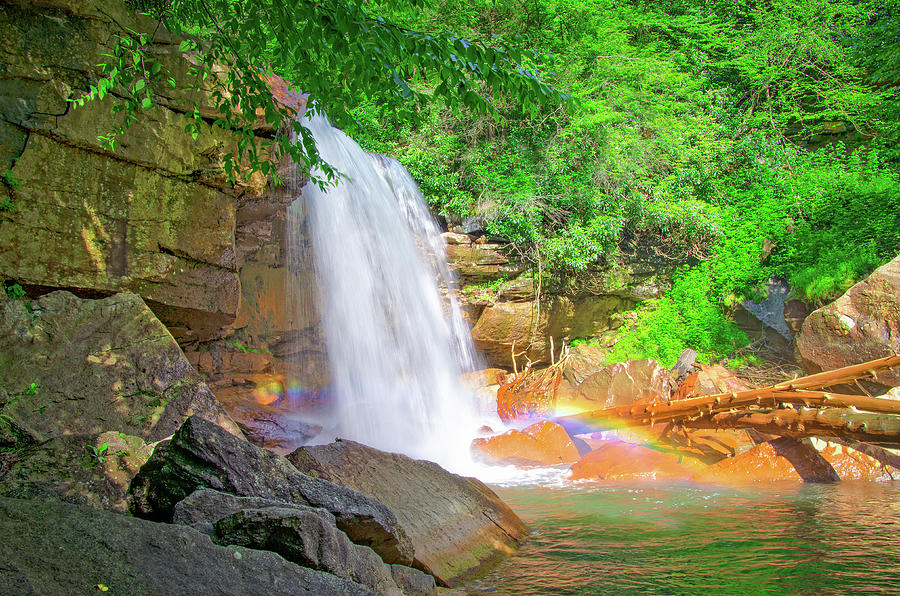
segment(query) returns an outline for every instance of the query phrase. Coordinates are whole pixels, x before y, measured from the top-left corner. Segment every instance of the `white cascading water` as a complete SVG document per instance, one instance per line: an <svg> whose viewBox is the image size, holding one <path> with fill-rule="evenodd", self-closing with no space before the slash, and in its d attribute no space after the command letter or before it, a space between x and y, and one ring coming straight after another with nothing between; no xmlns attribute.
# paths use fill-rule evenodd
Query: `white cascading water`
<svg viewBox="0 0 900 596"><path fill-rule="evenodd" d="M305 185L299 199L305 210L304 232L315 262L318 303L328 354L334 404L319 440L329 441L335 436L354 440L377 448L432 460L452 469L468 468L470 442L479 424L475 397L460 382L460 373L476 368L477 356L452 291L453 281L446 262L443 240L410 174L394 159L369 154L320 114L301 121L313 134L321 157L347 178L323 190L314 184ZM303 243L296 241L294 250L303 250Z"/></svg>

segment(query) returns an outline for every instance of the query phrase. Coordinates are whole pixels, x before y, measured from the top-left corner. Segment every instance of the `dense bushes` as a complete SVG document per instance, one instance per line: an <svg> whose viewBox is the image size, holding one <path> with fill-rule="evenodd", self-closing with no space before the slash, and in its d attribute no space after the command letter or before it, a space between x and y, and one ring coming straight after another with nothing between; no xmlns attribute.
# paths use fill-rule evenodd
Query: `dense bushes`
<svg viewBox="0 0 900 596"><path fill-rule="evenodd" d="M475 38L526 36L522 41L538 51L526 66L540 70L552 84L575 95L577 105L525 116L497 101L502 117L449 111L436 105L418 113L413 123L402 123L364 103L355 113L360 124L352 133L369 149L393 154L410 169L435 209L452 220L475 214L485 221L489 230L512 241L537 264L562 278L613 256L624 237L663 245L667 254L683 264L671 293L640 313L638 322L616 345L615 357L653 355L668 363L687 345L715 359L743 341L724 316L735 301L754 296L772 275L791 281L797 295L814 301L830 298L900 251L900 163L896 147L900 107L897 79L896 0L804 0L800 2L735 0L621 3L610 0L475 0L464 5L437 0L421 10L396 9L392 17L423 29L451 29ZM430 85L426 72L421 87Z"/></svg>

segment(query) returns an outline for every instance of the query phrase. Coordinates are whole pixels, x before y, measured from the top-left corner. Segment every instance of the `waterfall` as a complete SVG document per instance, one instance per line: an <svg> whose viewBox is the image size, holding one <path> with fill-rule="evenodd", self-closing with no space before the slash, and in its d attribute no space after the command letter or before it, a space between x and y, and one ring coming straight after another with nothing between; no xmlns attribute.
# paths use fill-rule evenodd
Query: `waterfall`
<svg viewBox="0 0 900 596"><path fill-rule="evenodd" d="M321 424L326 428L322 441L335 436L355 440L377 448L432 460L453 468L468 460L468 446L477 426L475 399L460 383L460 373L476 368L478 361L452 289L454 282L446 263L443 240L411 175L395 159L369 154L320 114L301 121L313 134L321 157L345 176L339 182L323 190L314 184L306 184L292 208L303 216L290 218L294 223L289 235L293 261L314 263L318 313L328 354L331 404ZM291 296L310 295L298 287Z"/></svg>

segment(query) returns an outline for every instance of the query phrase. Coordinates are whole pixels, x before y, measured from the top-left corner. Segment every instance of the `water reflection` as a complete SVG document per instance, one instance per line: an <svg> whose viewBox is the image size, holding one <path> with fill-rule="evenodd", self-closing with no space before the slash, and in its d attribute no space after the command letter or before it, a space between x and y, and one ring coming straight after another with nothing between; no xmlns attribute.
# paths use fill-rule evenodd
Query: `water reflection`
<svg viewBox="0 0 900 596"><path fill-rule="evenodd" d="M533 540L486 577L467 586L468 590L507 594L737 594L786 593L795 594L900 593L900 483L843 483L831 485L775 484L736 489L712 489L695 485L599 485L568 488L520 487L495 489L535 531Z"/></svg>

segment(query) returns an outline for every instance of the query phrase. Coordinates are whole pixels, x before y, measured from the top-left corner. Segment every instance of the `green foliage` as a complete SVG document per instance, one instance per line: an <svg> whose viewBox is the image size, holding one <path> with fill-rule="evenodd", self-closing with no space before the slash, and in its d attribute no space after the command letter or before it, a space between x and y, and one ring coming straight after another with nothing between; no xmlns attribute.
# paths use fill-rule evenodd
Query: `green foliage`
<svg viewBox="0 0 900 596"><path fill-rule="evenodd" d="M723 305L715 299L708 267L704 265L698 267L683 269L676 274L671 292L639 311L637 321L622 333L612 351L607 356L608 361L615 362L639 358L653 358L667 367L673 367L684 348L694 348L702 362L714 362L747 343L747 336L724 316Z"/></svg>
<svg viewBox="0 0 900 596"><path fill-rule="evenodd" d="M87 446L87 449L91 465L103 464L108 456L108 443L103 443L99 448L93 445Z"/></svg>
<svg viewBox="0 0 900 596"><path fill-rule="evenodd" d="M753 366L760 366L764 364L764 360L760 357L754 354L749 354L747 355L730 358L726 364L727 367L734 369L738 369Z"/></svg>
<svg viewBox="0 0 900 596"><path fill-rule="evenodd" d="M10 188L14 190L18 190L20 186L20 182L14 177L12 170L7 170L0 178L5 185Z"/></svg>
<svg viewBox="0 0 900 596"><path fill-rule="evenodd" d="M7 298L14 300L20 300L26 298L26 293L20 284L7 282L4 286L4 290Z"/></svg>
<svg viewBox="0 0 900 596"><path fill-rule="evenodd" d="M195 57L190 88L210 94L219 115L212 123L236 134L236 151L224 155L226 173L233 181L243 160L249 163L248 177L253 171L274 175L274 164L286 154L321 183L337 174L321 160L310 133L293 120L290 110L273 99L264 79L270 72L281 76L309 95L310 110L325 110L338 126L353 121L349 110L365 101L399 112L412 113L437 100L453 109L463 108L498 119L501 115L493 105L497 98L511 98L533 115L545 104L567 101L568 97L542 82L528 62L531 55L498 37L478 43L449 34L435 35L404 27L351 1L329 0L314 3L297 0L181 0L169 2L135 0L132 4L158 17L174 35L191 34L178 49ZM163 65L147 57L155 32L126 31L102 67L102 78L85 94L73 100L76 105L102 98L115 88L125 97L113 107L124 115L121 124L103 139L109 147L137 118L139 111L154 107L154 83L164 80L176 85ZM257 141L253 132L258 113L279 132L274 140ZM202 128L199 106L196 100L184 110L193 118L184 130L196 138ZM426 89L419 83L427 78L433 84Z"/></svg>

